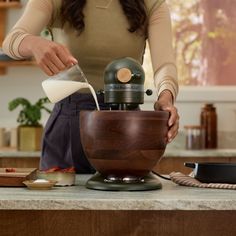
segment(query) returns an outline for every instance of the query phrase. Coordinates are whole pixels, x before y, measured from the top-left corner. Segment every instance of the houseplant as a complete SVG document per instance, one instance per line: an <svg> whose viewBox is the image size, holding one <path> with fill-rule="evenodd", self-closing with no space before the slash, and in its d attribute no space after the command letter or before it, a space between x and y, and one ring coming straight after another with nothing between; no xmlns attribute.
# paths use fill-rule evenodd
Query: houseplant
<svg viewBox="0 0 236 236"><path fill-rule="evenodd" d="M19 122L18 131L18 149L21 151L36 151L40 150L41 146L41 139L43 131L43 127L41 123L40 124L42 110L43 111L44 110L49 113L52 111L46 107L45 108L45 104L49 102L48 98L40 98L35 104L31 104L31 103L28 99L19 97L20 98L16 98L9 102L8 107L10 111L16 110L15 109L19 106L23 107L22 108L19 112L19 113L17 120L18 124Z"/></svg>

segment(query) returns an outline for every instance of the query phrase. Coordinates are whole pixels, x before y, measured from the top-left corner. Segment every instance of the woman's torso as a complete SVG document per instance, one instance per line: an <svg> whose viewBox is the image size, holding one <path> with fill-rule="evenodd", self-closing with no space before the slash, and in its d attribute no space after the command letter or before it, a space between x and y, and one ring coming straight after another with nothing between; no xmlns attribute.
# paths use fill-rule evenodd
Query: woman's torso
<svg viewBox="0 0 236 236"><path fill-rule="evenodd" d="M66 24L63 30L61 29L60 10L61 4L61 0L50 0L53 2L54 8L52 23L50 24L50 28L53 34L54 41L59 42L67 46L73 55L77 58L82 69L86 75L89 81L95 90L103 89L103 71L108 63L115 59L123 57L131 57L137 60L141 63L145 49L145 36L138 33L130 33L128 30L129 24L127 19L118 0L112 1L107 9L96 7L100 1L88 0L83 11L85 16L84 19L85 27L83 32L78 36L77 32ZM150 13L151 9L156 3L160 2L160 0L146 0L148 14Z"/></svg>

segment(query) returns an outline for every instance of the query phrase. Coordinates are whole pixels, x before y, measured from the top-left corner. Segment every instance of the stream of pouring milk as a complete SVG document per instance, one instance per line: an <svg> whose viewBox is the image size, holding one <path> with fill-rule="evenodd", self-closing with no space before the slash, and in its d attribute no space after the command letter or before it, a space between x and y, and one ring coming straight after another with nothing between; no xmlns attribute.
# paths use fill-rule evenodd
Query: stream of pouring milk
<svg viewBox="0 0 236 236"><path fill-rule="evenodd" d="M62 80L56 80L50 79L42 82L42 86L49 100L53 103L59 102L61 100L83 88L89 88L91 92L96 104L97 110L100 110L96 94L93 88L89 83L85 82L70 81Z"/></svg>

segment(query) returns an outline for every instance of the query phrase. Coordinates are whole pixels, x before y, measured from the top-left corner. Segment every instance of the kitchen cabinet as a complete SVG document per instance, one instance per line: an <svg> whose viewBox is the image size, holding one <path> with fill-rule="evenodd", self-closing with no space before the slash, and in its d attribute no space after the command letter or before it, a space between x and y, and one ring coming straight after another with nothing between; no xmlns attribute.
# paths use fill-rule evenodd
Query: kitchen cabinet
<svg viewBox="0 0 236 236"><path fill-rule="evenodd" d="M40 156L40 152L30 152L18 151L14 149L8 148L2 148L4 149L0 149L0 169L1 167L6 168L6 167L25 168L38 168L39 166Z"/></svg>
<svg viewBox="0 0 236 236"><path fill-rule="evenodd" d="M154 171L161 174L169 174L172 172L181 172L185 174L189 174L192 170L192 169L185 167L184 164L186 162L219 162L232 163L236 163L236 149L226 149L204 150L196 150L192 151L184 150L169 150L167 149L163 157L158 164L154 167ZM9 151L0 150L0 168L8 167L29 168L38 168L40 159L40 152L21 152L14 150L7 150Z"/></svg>
<svg viewBox="0 0 236 236"><path fill-rule="evenodd" d="M9 2L0 2L0 45L2 45L3 39L4 41L6 27L7 13L8 10L14 8L21 8L22 6L20 2L21 1L13 1ZM2 75L6 73L6 68L12 66L24 66L35 65L35 62L33 61L24 60L22 61L0 61L0 75Z"/></svg>
<svg viewBox="0 0 236 236"><path fill-rule="evenodd" d="M192 156L186 157L176 157L166 156L155 166L153 170L158 173L165 175L167 175L171 173L172 172L180 172L184 174L188 174L194 170L185 166L184 163L191 162L195 163L204 162L210 162L219 163L217 162L224 163L236 163L236 156L228 157L211 156L207 157L203 156L193 157Z"/></svg>
<svg viewBox="0 0 236 236"><path fill-rule="evenodd" d="M164 156L159 163L155 166L154 171L158 173L164 174L168 174L172 172L180 172L184 174L188 174L193 171L192 170L191 168L185 167L184 163L189 162L213 162L218 163L216 162L225 163L236 163L236 149L217 149L195 150L181 150L177 149L169 150L167 149L164 155Z"/></svg>
<svg viewBox="0 0 236 236"><path fill-rule="evenodd" d="M180 172L184 174L188 174L193 170L184 166L184 163L189 162L217 162L232 163L236 163L236 156L234 157L218 157L214 156L210 157L200 157L202 156L196 157L174 157L166 156L155 166L153 170L158 173L167 175L171 173L172 172ZM0 157L0 168L10 167L21 168L38 168L39 166L40 158L40 154L33 155L29 157L27 154L25 155L20 156L22 157L16 156L14 156Z"/></svg>
<svg viewBox="0 0 236 236"><path fill-rule="evenodd" d="M72 235L85 236L191 236L235 236L236 230L235 224L236 216L236 211L175 211L157 211L149 210L143 211L137 210L129 211L125 210L121 211L89 210L82 209L82 210L31 210L6 210L0 211L0 225L3 235L33 236L31 235L40 236L42 235L47 236L53 235L62 236Z"/></svg>

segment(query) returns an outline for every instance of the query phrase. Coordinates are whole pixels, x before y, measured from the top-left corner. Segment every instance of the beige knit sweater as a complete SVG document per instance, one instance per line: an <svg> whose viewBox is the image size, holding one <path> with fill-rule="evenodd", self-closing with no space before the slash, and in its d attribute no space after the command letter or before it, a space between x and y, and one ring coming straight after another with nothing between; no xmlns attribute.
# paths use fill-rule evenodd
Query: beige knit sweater
<svg viewBox="0 0 236 236"><path fill-rule="evenodd" d="M39 35L42 30L46 27L50 28L53 34L54 41L58 42L67 46L73 55L79 62L80 66L88 78L92 86L97 90L103 88L103 73L104 69L109 62L115 59L128 56L142 62L146 41L144 37L137 33L131 33L127 30L129 26L127 19L123 12L118 0L113 0L108 4L108 8L102 8L98 5L109 3L109 0L88 0L84 9L85 21L85 29L79 37L74 30L67 25L62 30L59 9L60 11L61 0L29 0L24 13L4 40L3 45L3 51L11 57L15 59L23 59L19 52L19 48L22 40L29 35ZM177 73L172 44L172 36L170 15L168 7L164 0L145 0L148 13L148 41L150 48L155 83L158 96L163 90L167 89L171 91L175 99L178 92Z"/></svg>

